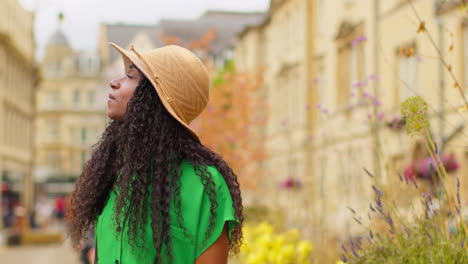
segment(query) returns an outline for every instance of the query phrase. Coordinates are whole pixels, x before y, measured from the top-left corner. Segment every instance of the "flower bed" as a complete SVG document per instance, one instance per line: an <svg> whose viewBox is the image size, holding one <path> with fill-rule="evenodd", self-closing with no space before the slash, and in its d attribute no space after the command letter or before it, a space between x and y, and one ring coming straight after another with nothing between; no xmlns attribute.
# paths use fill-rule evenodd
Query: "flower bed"
<svg viewBox="0 0 468 264"><path fill-rule="evenodd" d="M271 225L265 222L263 222L257 225L252 225L246 224L243 229L244 235L244 243L237 258L238 263L247 264L307 264L311 263L310 258L312 250L312 244L308 241L300 239L300 233L296 228L283 233L276 233Z"/></svg>

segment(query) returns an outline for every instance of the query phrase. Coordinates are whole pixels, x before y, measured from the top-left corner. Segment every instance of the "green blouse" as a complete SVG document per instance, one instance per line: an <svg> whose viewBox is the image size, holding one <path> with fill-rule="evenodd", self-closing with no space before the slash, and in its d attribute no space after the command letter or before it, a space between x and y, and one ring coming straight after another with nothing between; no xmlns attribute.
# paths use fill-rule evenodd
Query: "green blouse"
<svg viewBox="0 0 468 264"><path fill-rule="evenodd" d="M217 201L215 224L214 230L209 237L205 240L209 225L210 211L209 194L205 191L200 177L195 174L194 167L185 160L181 166L180 188L181 206L181 211L183 218L183 223L189 237L187 237L177 220L177 215L174 209L174 201L171 201L170 210L170 231L173 259L172 264L185 264L194 263L196 259L218 239L226 222L229 237L231 240L231 232L238 222L235 216L232 198L224 178L216 168L212 166L206 167L212 176L216 187ZM105 206L96 223L96 239L98 264L140 264L153 263L156 252L153 246L152 233L150 214L146 225L145 240L147 250L133 250L128 243L127 231L125 225L120 232L116 232L113 221L114 205L116 193L112 190ZM165 245L161 251L165 253ZM167 259L162 263L168 263Z"/></svg>

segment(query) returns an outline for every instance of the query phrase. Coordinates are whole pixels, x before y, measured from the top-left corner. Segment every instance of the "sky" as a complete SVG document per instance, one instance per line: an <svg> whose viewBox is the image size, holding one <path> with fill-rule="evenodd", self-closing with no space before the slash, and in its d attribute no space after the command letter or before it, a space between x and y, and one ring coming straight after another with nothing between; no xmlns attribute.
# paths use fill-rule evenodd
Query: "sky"
<svg viewBox="0 0 468 264"><path fill-rule="evenodd" d="M73 48L77 50L90 50L96 47L99 23L103 22L112 23L120 22L134 24L154 24L163 18L195 19L208 10L261 11L267 10L269 4L269 0L19 0L27 10L35 11L35 33L37 52L37 57L42 58L44 48L50 37L57 28L59 23L57 18L59 12L63 12L65 18L61 27Z"/></svg>

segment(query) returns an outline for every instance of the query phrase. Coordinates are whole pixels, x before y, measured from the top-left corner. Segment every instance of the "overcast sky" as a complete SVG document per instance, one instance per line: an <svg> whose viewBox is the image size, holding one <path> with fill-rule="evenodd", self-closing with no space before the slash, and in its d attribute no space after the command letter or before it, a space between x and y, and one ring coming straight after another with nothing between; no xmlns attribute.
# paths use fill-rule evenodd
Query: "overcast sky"
<svg viewBox="0 0 468 264"><path fill-rule="evenodd" d="M98 26L100 22L120 22L136 24L153 24L158 22L162 18L183 18L190 19L198 17L206 11L211 9L222 10L255 11L264 11L268 8L269 0L19 0L27 9L36 11L35 34L39 57L41 57L43 52L44 47L51 35L58 27L57 16L61 10L64 14L65 18L62 27L71 44L74 48L79 50L95 48L97 42Z"/></svg>

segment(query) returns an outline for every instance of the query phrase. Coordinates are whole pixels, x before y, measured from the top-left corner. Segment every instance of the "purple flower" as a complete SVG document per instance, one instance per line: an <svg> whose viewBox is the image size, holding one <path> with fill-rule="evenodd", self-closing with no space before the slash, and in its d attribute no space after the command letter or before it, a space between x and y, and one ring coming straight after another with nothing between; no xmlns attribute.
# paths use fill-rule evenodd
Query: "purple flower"
<svg viewBox="0 0 468 264"><path fill-rule="evenodd" d="M414 168L414 172L417 177L429 180L432 180L433 176L436 176L437 170L441 165L439 161L436 161L434 165L434 163L430 156L414 161L410 166L410 168ZM459 167L459 165L455 158L456 157L452 154L448 155L444 155L440 156L442 164L448 172L456 171Z"/></svg>
<svg viewBox="0 0 468 264"><path fill-rule="evenodd" d="M377 117L379 121L382 121L384 119L385 115L385 113L381 112L380 112Z"/></svg>
<svg viewBox="0 0 468 264"><path fill-rule="evenodd" d="M319 103L318 105L317 103L317 108L321 109L322 107L323 106Z"/></svg>
<svg viewBox="0 0 468 264"><path fill-rule="evenodd" d="M355 106L353 105L349 105L348 108L349 110L353 110Z"/></svg>
<svg viewBox="0 0 468 264"><path fill-rule="evenodd" d="M367 98L371 96L367 91L364 91L363 93L363 97Z"/></svg>
<svg viewBox="0 0 468 264"><path fill-rule="evenodd" d="M329 110L326 108L325 108L321 111L325 114L328 114Z"/></svg>
<svg viewBox="0 0 468 264"><path fill-rule="evenodd" d="M353 47L360 43L361 42L366 41L368 38L365 36L362 35L358 36L352 41L350 45Z"/></svg>
<svg viewBox="0 0 468 264"><path fill-rule="evenodd" d="M378 106L376 107L381 106L382 103L377 97L374 102L375 106Z"/></svg>
<svg viewBox="0 0 468 264"><path fill-rule="evenodd" d="M422 56L418 55L414 56L414 58L415 58L417 62L422 62Z"/></svg>
<svg viewBox="0 0 468 264"><path fill-rule="evenodd" d="M368 76L368 79L371 80L375 81L379 80L379 77L377 75L373 74L372 74Z"/></svg>
<svg viewBox="0 0 468 264"><path fill-rule="evenodd" d="M361 35L361 36L356 37L356 40L361 41L359 42L366 41L368 38L366 36Z"/></svg>
<svg viewBox="0 0 468 264"><path fill-rule="evenodd" d="M357 88L363 86L363 82L361 81L357 81L353 83L352 86L353 88Z"/></svg>

